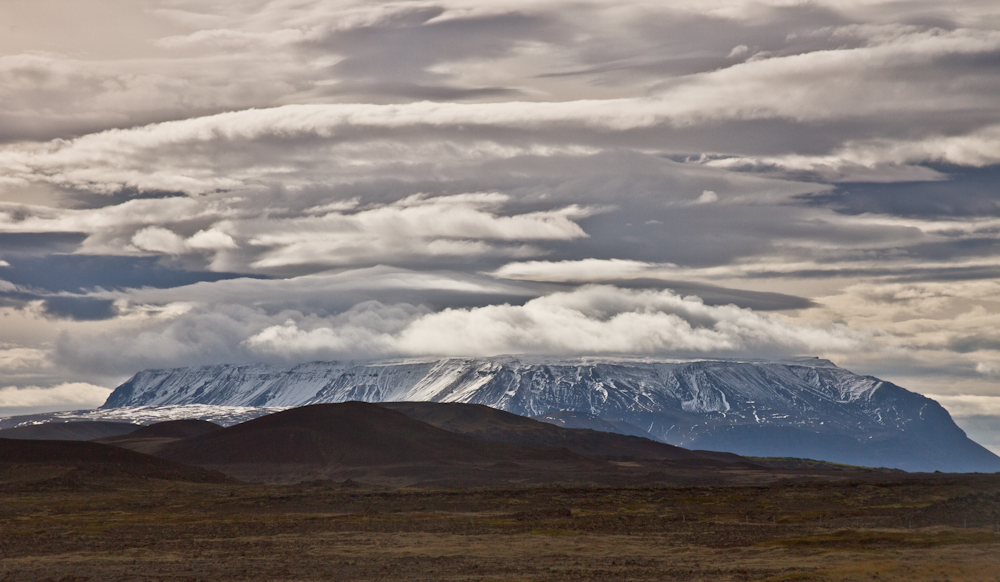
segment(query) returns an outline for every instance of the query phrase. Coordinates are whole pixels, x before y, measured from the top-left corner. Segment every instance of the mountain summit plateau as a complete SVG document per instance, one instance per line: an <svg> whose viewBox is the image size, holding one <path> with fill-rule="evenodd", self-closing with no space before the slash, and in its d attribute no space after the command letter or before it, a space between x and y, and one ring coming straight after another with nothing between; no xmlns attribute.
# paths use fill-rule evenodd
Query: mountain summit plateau
<svg viewBox="0 0 1000 582"><path fill-rule="evenodd" d="M555 411L573 411L626 422L645 431L651 439L686 448L732 452L746 456L800 457L865 466L892 467L911 471L1000 472L1000 458L968 438L939 403L877 378L855 374L826 360L810 358L783 360L690 360L587 358L493 358L406 359L362 362L317 362L288 366L260 364L210 366L142 371L116 389L101 409L144 406L201 405L256 407L289 407L356 400L370 402L413 401L452 402L481 404L523 416L536 416Z"/></svg>

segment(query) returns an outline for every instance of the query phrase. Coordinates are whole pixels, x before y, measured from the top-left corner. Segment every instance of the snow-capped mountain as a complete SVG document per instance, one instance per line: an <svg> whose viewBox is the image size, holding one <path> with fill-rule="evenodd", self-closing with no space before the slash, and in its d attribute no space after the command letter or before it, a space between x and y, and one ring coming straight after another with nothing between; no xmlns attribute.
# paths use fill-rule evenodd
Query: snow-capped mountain
<svg viewBox="0 0 1000 582"><path fill-rule="evenodd" d="M140 372L113 392L101 409L192 404L252 407L285 407L341 401L423 401L479 403L528 417L559 410L577 411L625 421L646 430L652 438L680 446L762 456L799 456L861 465L898 467L910 470L1000 471L1000 458L968 439L937 402L876 378L857 375L825 360L812 358L777 361L614 359L603 358L543 359L502 357L477 359L395 360L368 362L317 362L293 366L251 365L223 365Z"/></svg>
<svg viewBox="0 0 1000 582"><path fill-rule="evenodd" d="M183 405L147 406L65 411L24 415L0 418L0 429L6 429L40 424L88 421L107 421L126 422L143 425L194 418L213 422L222 426L232 426L265 415L285 410L287 407L241 407L195 404Z"/></svg>

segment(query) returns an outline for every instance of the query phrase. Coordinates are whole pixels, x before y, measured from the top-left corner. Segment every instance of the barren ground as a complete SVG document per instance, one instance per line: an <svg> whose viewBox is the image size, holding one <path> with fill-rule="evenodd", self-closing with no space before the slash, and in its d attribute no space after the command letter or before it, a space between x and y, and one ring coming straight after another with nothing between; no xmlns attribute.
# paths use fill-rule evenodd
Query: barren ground
<svg viewBox="0 0 1000 582"><path fill-rule="evenodd" d="M580 580L759 580L1000 581L1000 475L891 476L835 482L779 482L772 485L592 487L552 486L526 488L380 489L329 482L290 486L185 483L150 480L132 483L75 484L73 478L32 484L7 482L0 493L0 580L457 580L559 581Z"/></svg>

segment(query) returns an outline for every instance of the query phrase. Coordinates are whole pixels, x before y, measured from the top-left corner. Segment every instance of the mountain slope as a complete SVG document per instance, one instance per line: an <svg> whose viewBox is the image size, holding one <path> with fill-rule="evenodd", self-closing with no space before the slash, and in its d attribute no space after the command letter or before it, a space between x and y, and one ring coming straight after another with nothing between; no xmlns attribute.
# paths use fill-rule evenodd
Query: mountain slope
<svg viewBox="0 0 1000 582"><path fill-rule="evenodd" d="M544 414L532 416L533 419L560 427L572 429L587 429L611 433L634 436L640 436L644 438L651 438L649 432L621 420L613 419L606 419L586 412L564 411L552 411Z"/></svg>
<svg viewBox="0 0 1000 582"><path fill-rule="evenodd" d="M156 455L166 446L177 441L210 433L222 429L220 425L208 421L196 419L181 419L162 422L142 427L129 434L95 439L95 442L112 445L150 455Z"/></svg>
<svg viewBox="0 0 1000 582"><path fill-rule="evenodd" d="M593 461L582 458L565 449L494 443L443 430L378 405L354 401L343 403L310 405L279 412L199 436L170 443L157 450L157 456L186 464L214 469L245 480L289 482L348 475L370 476L373 468L385 469L401 478L422 481L439 479L458 473L471 473L473 467L507 462L513 469L524 463L561 464L591 467Z"/></svg>
<svg viewBox="0 0 1000 582"><path fill-rule="evenodd" d="M129 434L141 428L139 425L130 423L102 421L79 421L72 422L35 424L0 430L0 438L9 439L84 441Z"/></svg>
<svg viewBox="0 0 1000 582"><path fill-rule="evenodd" d="M287 406L346 401L425 401L481 404L528 417L555 411L575 411L626 422L646 430L656 440L687 448L726 451L744 455L808 457L854 465L883 466L922 471L1000 471L1000 458L968 439L937 402L873 377L858 375L816 358L783 361L669 360L592 358L562 359L523 359L502 357L481 359L393 360L374 362L317 362L287 367L263 365L215 366L141 372L115 390L102 408L165 405Z"/></svg>
<svg viewBox="0 0 1000 582"><path fill-rule="evenodd" d="M197 419L181 419L152 424L140 428L127 436L137 438L170 438L183 439L199 436L220 430L222 426L208 421Z"/></svg>
<svg viewBox="0 0 1000 582"><path fill-rule="evenodd" d="M89 421L102 421L140 425L149 425L176 420L197 419L208 421L224 426L229 426L285 409L285 407L246 407L198 404L177 404L173 405L91 409L30 414L0 418L0 429L16 428L29 426Z"/></svg>
<svg viewBox="0 0 1000 582"><path fill-rule="evenodd" d="M111 446L90 442L49 440L13 440L0 440L0 485L24 485L34 483L44 484L58 487L99 486L150 479L211 483L229 482L222 474Z"/></svg>
<svg viewBox="0 0 1000 582"><path fill-rule="evenodd" d="M746 460L734 455L707 452L698 453L638 436L629 436L585 429L573 429L563 428L481 405L456 403L412 402L392 402L380 404L386 408L400 412L412 418L449 431L488 441L538 446L563 447L575 453L587 456L630 457L649 459L684 461L716 460L726 462L742 462Z"/></svg>

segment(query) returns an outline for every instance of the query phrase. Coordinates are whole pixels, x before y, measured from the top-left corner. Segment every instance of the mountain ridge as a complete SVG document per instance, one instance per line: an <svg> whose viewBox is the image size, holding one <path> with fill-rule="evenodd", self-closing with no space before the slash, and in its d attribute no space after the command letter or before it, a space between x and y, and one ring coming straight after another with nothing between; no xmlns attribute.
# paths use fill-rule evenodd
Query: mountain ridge
<svg viewBox="0 0 1000 582"><path fill-rule="evenodd" d="M314 362L289 366L261 364L205 366L140 372L113 392L102 409L137 406L204 405L287 407L354 400L369 402L421 401L481 404L528 417L565 409L623 421L647 431L652 439L686 448L725 451L743 455L806 457L855 465L891 467L914 471L1000 471L1000 458L970 440L937 402L875 377L855 374L819 358L760 360L621 358L523 358L505 356L493 358L402 359L362 362Z"/></svg>

